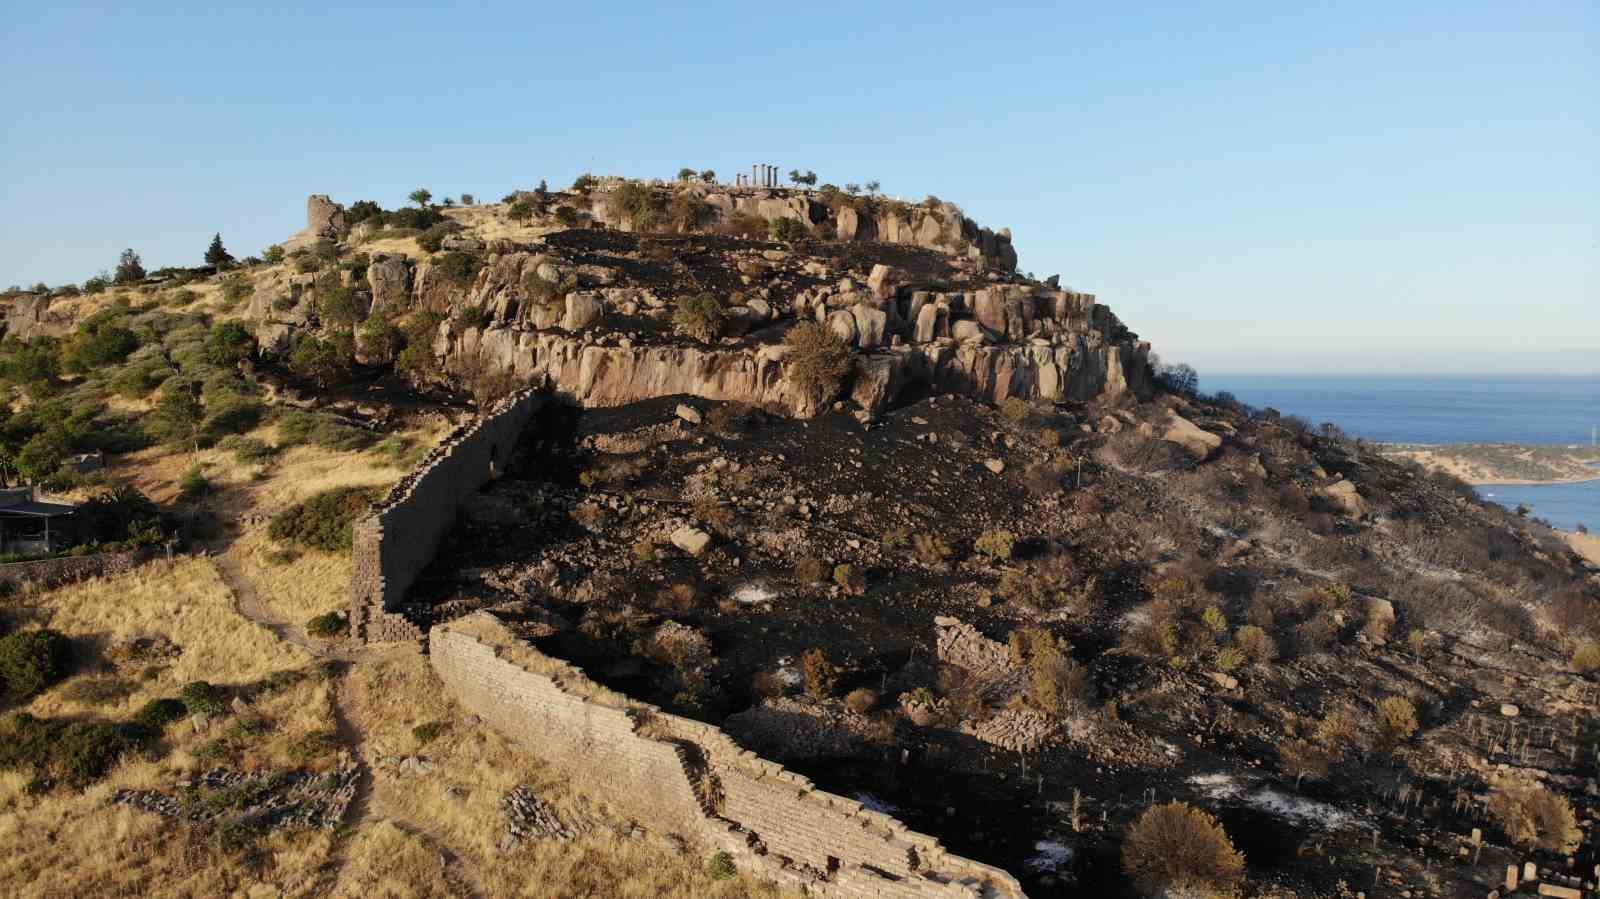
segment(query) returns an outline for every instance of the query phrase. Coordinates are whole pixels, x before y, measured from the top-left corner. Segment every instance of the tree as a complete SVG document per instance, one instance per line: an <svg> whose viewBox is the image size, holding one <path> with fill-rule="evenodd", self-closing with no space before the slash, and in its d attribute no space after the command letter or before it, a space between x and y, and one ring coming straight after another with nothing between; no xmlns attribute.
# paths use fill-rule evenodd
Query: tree
<svg viewBox="0 0 1600 899"><path fill-rule="evenodd" d="M471 206L475 205L475 198L473 194L469 193L463 193L460 198L461 205L466 206Z"/></svg>
<svg viewBox="0 0 1600 899"><path fill-rule="evenodd" d="M867 192L874 195L878 194L881 188L881 183L876 180L870 180L864 185Z"/></svg>
<svg viewBox="0 0 1600 899"><path fill-rule="evenodd" d="M114 282L119 285L135 283L144 279L146 275L139 256L132 248L123 250L115 271Z"/></svg>
<svg viewBox="0 0 1600 899"><path fill-rule="evenodd" d="M1531 780L1517 777L1506 779L1495 785L1487 806L1489 813L1499 821L1509 840L1515 845L1529 849L1535 848L1566 855L1575 851L1581 842L1582 835L1570 802Z"/></svg>
<svg viewBox="0 0 1600 899"><path fill-rule="evenodd" d="M1123 846L1123 868L1139 891L1147 896L1225 893L1236 885L1243 875L1245 859L1234 847L1221 825L1209 813L1175 801L1146 809L1129 831Z"/></svg>
<svg viewBox="0 0 1600 899"><path fill-rule="evenodd" d="M275 244L268 247L264 250L262 255L263 261L270 265L280 264L284 259L286 254L284 248L280 245Z"/></svg>
<svg viewBox="0 0 1600 899"><path fill-rule="evenodd" d="M814 186L817 181L817 175L811 171L803 171L795 169L790 171L788 176L792 183L803 186Z"/></svg>
<svg viewBox="0 0 1600 899"><path fill-rule="evenodd" d="M1169 392L1188 397L1196 396L1199 381L1197 373L1193 367L1183 363L1172 365L1161 365L1156 372L1156 379L1159 385Z"/></svg>
<svg viewBox="0 0 1600 899"><path fill-rule="evenodd" d="M235 259L225 248L219 233L216 233L205 254L204 259L206 264L222 268L232 263Z"/></svg>
<svg viewBox="0 0 1600 899"><path fill-rule="evenodd" d="M188 443L197 451L204 414L200 398L194 384L174 378L164 385L160 397L152 414L152 430L160 438L173 443Z"/></svg>
<svg viewBox="0 0 1600 899"><path fill-rule="evenodd" d="M858 183L847 183L844 188L847 193L851 195L858 195L861 191L861 187Z"/></svg>
<svg viewBox="0 0 1600 899"><path fill-rule="evenodd" d="M248 329L236 322L223 322L214 325L208 335L205 345L207 360L215 365L231 367L250 356L255 346L255 341Z"/></svg>
<svg viewBox="0 0 1600 899"><path fill-rule="evenodd" d="M695 172L692 168L684 167L678 171L677 178L680 181L692 181L696 176Z"/></svg>
<svg viewBox="0 0 1600 899"><path fill-rule="evenodd" d="M413 191L408 195L408 199L414 203L419 207L427 207L432 199L432 195L430 191L424 188L420 188Z"/></svg>
<svg viewBox="0 0 1600 899"><path fill-rule="evenodd" d="M708 184L716 182L716 173L712 170L708 169L701 172L699 176L701 181Z"/></svg>

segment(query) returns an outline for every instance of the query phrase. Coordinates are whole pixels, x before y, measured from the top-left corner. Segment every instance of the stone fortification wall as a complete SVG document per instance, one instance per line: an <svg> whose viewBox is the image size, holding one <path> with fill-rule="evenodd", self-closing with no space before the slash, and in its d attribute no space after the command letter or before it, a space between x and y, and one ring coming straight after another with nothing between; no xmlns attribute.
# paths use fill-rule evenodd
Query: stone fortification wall
<svg viewBox="0 0 1600 899"><path fill-rule="evenodd" d="M580 669L537 652L488 614L480 613L436 627L430 633L430 662L442 680L462 704L496 728L560 767L574 782L651 827L682 834L713 850L729 851L741 869L826 897L871 897L875 899L1023 897L1019 882L1002 870L951 854L935 839L849 799L818 789L808 780L741 748L721 730L615 694L589 680Z"/></svg>
<svg viewBox="0 0 1600 899"><path fill-rule="evenodd" d="M396 485L384 502L353 526L350 625L355 636L368 642L392 642L422 639L422 632L397 612L398 604L423 568L430 563L443 537L454 524L460 502L502 471L522 431L545 399L531 388L514 394L445 438L414 471Z"/></svg>

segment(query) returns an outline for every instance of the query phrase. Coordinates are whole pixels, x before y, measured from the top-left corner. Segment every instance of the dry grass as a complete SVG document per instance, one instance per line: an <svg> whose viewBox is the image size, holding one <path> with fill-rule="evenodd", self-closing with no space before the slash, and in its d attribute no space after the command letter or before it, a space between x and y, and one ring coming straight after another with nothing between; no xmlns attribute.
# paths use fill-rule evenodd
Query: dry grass
<svg viewBox="0 0 1600 899"><path fill-rule="evenodd" d="M351 674L344 697L352 717L366 724L365 742L370 758L421 753L438 767L430 774L401 780L380 771L375 778L374 814L389 819L364 829L348 850L351 859L335 895L458 895L465 882L487 896L620 897L777 896L777 892L741 879L716 884L702 873L703 859L677 853L656 841L631 839L616 832L621 819L608 820L604 809L570 790L558 774L481 723L475 725L447 695L423 656L411 650L399 650L359 665ZM535 842L507 854L497 849L502 830L500 797L518 785L530 786L569 822L587 822L593 830L573 843ZM411 731L416 725L436 721L447 725L443 734L421 748ZM460 871L447 872L437 861L442 847L461 859ZM408 696L406 703L393 702L395 696Z"/></svg>
<svg viewBox="0 0 1600 899"><path fill-rule="evenodd" d="M129 677L137 687L125 700L96 707L105 714L130 713L150 699L171 694L179 685L198 679L223 684L248 684L280 670L303 668L313 660L303 649L278 641L269 631L246 620L233 609L232 596L207 560L183 557L173 562L155 561L125 575L81 582L23 599L25 613L73 637L77 642L102 652L129 638L162 634L182 648L180 655L160 667L160 675L151 681L139 678L146 661L119 665L117 674ZM71 691L57 688L34 700L30 710L44 714L78 713L86 710L82 704L66 698Z"/></svg>
<svg viewBox="0 0 1600 899"><path fill-rule="evenodd" d="M469 207L455 207L444 211L445 216L461 224L466 234L485 240L499 238L526 240L562 229L530 222L525 224L514 221L508 215L509 206L505 204L486 204Z"/></svg>
<svg viewBox="0 0 1600 899"><path fill-rule="evenodd" d="M1600 566L1600 536L1593 534L1585 534L1569 533L1567 537L1568 542L1578 553L1586 558L1593 564Z"/></svg>
<svg viewBox="0 0 1600 899"><path fill-rule="evenodd" d="M116 790L124 788L169 788L174 779L203 767L194 750L223 729L222 721L203 734L181 721L168 726L161 741L164 752L126 758L105 779L78 793L62 787L37 796L24 790L30 775L20 771L0 773L0 846L0 895L45 897L99 895L180 896L313 894L334 845L326 834L278 834L260 842L262 864L251 867L217 849L206 830L107 803ZM175 696L181 684L198 679L226 685L252 685L271 673L308 666L309 655L235 613L227 590L205 559L155 562L123 576L88 581L21 598L20 614L64 631L88 655L87 670L32 701L26 710L35 714L127 718L149 699ZM240 753L239 764L248 769L288 766L287 745L303 733L332 727L330 685L312 676L277 692L259 694L252 708L269 723L269 731ZM161 663L100 653L131 637L162 635L182 648L177 656ZM91 678L115 677L133 688L127 697L98 703L73 698L73 682ZM154 664L155 676L146 678L144 670Z"/></svg>

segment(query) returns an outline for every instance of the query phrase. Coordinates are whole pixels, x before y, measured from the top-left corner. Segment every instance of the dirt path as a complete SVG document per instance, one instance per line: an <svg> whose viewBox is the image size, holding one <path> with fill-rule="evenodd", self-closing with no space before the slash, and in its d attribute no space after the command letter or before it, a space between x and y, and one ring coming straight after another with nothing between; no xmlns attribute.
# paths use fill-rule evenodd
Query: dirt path
<svg viewBox="0 0 1600 899"><path fill-rule="evenodd" d="M461 896L483 896L470 873L454 863L458 856L428 823L412 820L398 812L394 804L386 800L386 793L393 785L375 778L373 772L377 762L367 738L368 729L357 712L361 705L353 699L351 674L357 667L393 653L416 651L408 646L379 649L323 642L310 637L301 625L280 619L263 603L256 588L244 574L239 562L221 546L214 546L208 558L217 574L229 589L239 614L270 631L280 640L299 646L318 659L340 665L329 702L338 738L361 768L356 790L346 814L345 826L353 833L368 825L386 819L433 847L447 862L445 877ZM334 889L343 881L345 868L350 861L344 849L346 840L335 851L330 882Z"/></svg>

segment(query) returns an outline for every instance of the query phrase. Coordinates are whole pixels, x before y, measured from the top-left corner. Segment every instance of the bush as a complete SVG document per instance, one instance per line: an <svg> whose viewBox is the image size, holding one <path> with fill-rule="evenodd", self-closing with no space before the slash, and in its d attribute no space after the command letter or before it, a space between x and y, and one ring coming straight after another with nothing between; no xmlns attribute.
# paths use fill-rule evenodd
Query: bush
<svg viewBox="0 0 1600 899"><path fill-rule="evenodd" d="M1591 640L1580 643L1574 651L1572 658L1573 667L1580 673L1590 673L1600 669L1600 643Z"/></svg>
<svg viewBox="0 0 1600 899"><path fill-rule="evenodd" d="M1014 423L1020 423L1026 420L1032 412L1032 406L1026 401L1017 397L1009 397L1000 404L1000 411L1003 417Z"/></svg>
<svg viewBox="0 0 1600 899"><path fill-rule="evenodd" d="M1214 658L1214 662L1218 670L1225 673L1230 673L1243 665L1246 660L1245 654L1236 647L1228 646L1218 650Z"/></svg>
<svg viewBox="0 0 1600 899"><path fill-rule="evenodd" d="M211 484L198 464L193 464L185 473L179 483L181 497L185 500L192 501L206 495L210 490Z"/></svg>
<svg viewBox="0 0 1600 899"><path fill-rule="evenodd" d="M827 328L815 322L807 321L795 325L785 334L784 341L788 351L785 361L786 374L795 380L800 386L825 402L837 395L851 367L850 349L844 340Z"/></svg>
<svg viewBox="0 0 1600 899"><path fill-rule="evenodd" d="M624 181L611 191L605 202L613 215L627 220L635 231L646 231L654 225L658 217L654 196L651 190L642 183L634 181Z"/></svg>
<svg viewBox="0 0 1600 899"><path fill-rule="evenodd" d="M810 236L806 226L796 219L784 217L770 219L768 225L769 233L773 240L788 243L793 243Z"/></svg>
<svg viewBox="0 0 1600 899"><path fill-rule="evenodd" d="M242 272L236 272L223 278L220 283L220 291L227 308L232 308L251 296L254 292L254 285L248 276Z"/></svg>
<svg viewBox="0 0 1600 899"><path fill-rule="evenodd" d="M1391 748L1410 738L1418 729L1415 707L1411 701L1403 697L1391 697L1381 700L1377 705L1377 719L1380 747Z"/></svg>
<svg viewBox="0 0 1600 899"><path fill-rule="evenodd" d="M327 639L342 636L348 627L345 617L341 612L334 611L310 618L306 625L307 633L315 637Z"/></svg>
<svg viewBox="0 0 1600 899"><path fill-rule="evenodd" d="M806 692L815 699L821 700L830 697L836 692L838 684L838 671L820 647L813 647L804 653L801 660L804 684Z"/></svg>
<svg viewBox="0 0 1600 899"><path fill-rule="evenodd" d="M1123 868L1140 892L1149 896L1168 894L1224 894L1235 886L1243 876L1244 858L1234 848L1225 831L1211 815L1183 803L1176 801L1147 809L1130 829L1124 841L1122 855Z"/></svg>
<svg viewBox="0 0 1600 899"><path fill-rule="evenodd" d="M1009 639L1009 647L1012 658L1026 666L1028 674L1028 699L1040 710L1052 716L1063 717L1076 709L1089 695L1088 673L1070 657L1071 647L1043 628L1029 627L1013 631Z"/></svg>
<svg viewBox="0 0 1600 899"><path fill-rule="evenodd" d="M990 530L981 534L975 542L974 547L977 552L996 560L1008 560L1012 557L1016 542L1015 535L1008 531L1002 530Z"/></svg>
<svg viewBox="0 0 1600 899"><path fill-rule="evenodd" d="M442 247L442 241L447 237L461 230L462 226L455 222L446 220L440 222L429 227L416 238L419 247L427 253L438 253Z"/></svg>
<svg viewBox="0 0 1600 899"><path fill-rule="evenodd" d="M1552 792L1533 781L1522 778L1507 778L1495 786L1488 801L1488 811L1500 824L1511 843L1526 849L1539 849L1564 855L1571 855L1581 843L1582 834L1571 806L1565 798Z"/></svg>
<svg viewBox="0 0 1600 899"><path fill-rule="evenodd" d="M351 360L334 341L308 336L298 341L288 360L289 368L298 376L314 382L320 387L327 387L341 380L348 374Z"/></svg>
<svg viewBox="0 0 1600 899"><path fill-rule="evenodd" d="M181 719L188 714L186 704L180 700L169 698L149 700L135 715L134 722L152 731L159 731L171 722Z"/></svg>
<svg viewBox="0 0 1600 899"><path fill-rule="evenodd" d="M1021 569L1007 569L1002 574L998 591L1003 598L1040 611L1064 609L1080 613L1088 610L1094 594L1095 584L1092 578L1078 584L1078 574L1069 559L1057 555Z"/></svg>
<svg viewBox="0 0 1600 899"><path fill-rule="evenodd" d="M221 689L205 681L195 681L185 685L181 688L179 696L187 711L192 714L218 715L226 710L225 695Z"/></svg>
<svg viewBox="0 0 1600 899"><path fill-rule="evenodd" d="M50 628L14 632L0 639L0 683L7 697L14 702L21 703L45 691L64 677L70 660L70 643L64 635Z"/></svg>
<svg viewBox="0 0 1600 899"><path fill-rule="evenodd" d="M1239 628L1234 635L1234 646L1251 662L1257 664L1266 664L1273 660L1277 653L1276 644L1263 628L1253 625L1246 625Z"/></svg>
<svg viewBox="0 0 1600 899"><path fill-rule="evenodd" d="M942 566L955 555L955 550L949 543L939 536L931 534L919 533L912 538L912 545L917 558L924 564L935 567Z"/></svg>
<svg viewBox="0 0 1600 899"><path fill-rule="evenodd" d="M803 584L812 584L821 583L829 577L829 568L826 562L820 559L812 557L806 557L797 561L794 566L794 577Z"/></svg>
<svg viewBox="0 0 1600 899"><path fill-rule="evenodd" d="M709 342L720 336L724 317L720 302L710 293L704 292L678 298L673 318L673 325L678 331L698 340Z"/></svg>
<svg viewBox="0 0 1600 899"><path fill-rule="evenodd" d="M268 461L278 454L278 449L262 440L234 435L229 435L218 442L218 448L231 452L236 460L243 464L260 464Z"/></svg>
<svg viewBox="0 0 1600 899"><path fill-rule="evenodd" d="M288 744L287 753L290 759L297 764L305 764L334 753L338 748L338 739L334 731L328 730L311 731Z"/></svg>
<svg viewBox="0 0 1600 899"><path fill-rule="evenodd" d="M415 726L412 730L413 735L419 745L426 745L439 737L449 728L445 722L437 721L431 721Z"/></svg>
<svg viewBox="0 0 1600 899"><path fill-rule="evenodd" d="M222 322L214 325L207 335L205 347L206 359L213 365L231 367L248 358L255 351L255 339L248 329L236 322Z"/></svg>
<svg viewBox="0 0 1600 899"><path fill-rule="evenodd" d="M877 704L879 700L879 694L872 689L863 687L851 691L845 698L845 704L851 711L860 714L864 714L872 710Z"/></svg>
<svg viewBox="0 0 1600 899"><path fill-rule="evenodd" d="M832 575L834 582L847 593L851 595L864 595L866 591L866 574L852 564L841 564L834 567Z"/></svg>
<svg viewBox="0 0 1600 899"><path fill-rule="evenodd" d="M347 551L351 547L353 522L368 509L372 501L372 492L362 488L347 487L323 491L277 514L269 524L268 533L275 540L330 552Z"/></svg>
<svg viewBox="0 0 1600 899"><path fill-rule="evenodd" d="M731 879L736 875L737 871L732 857L726 851L719 851L709 858L706 865L706 873L712 880L719 881Z"/></svg>

